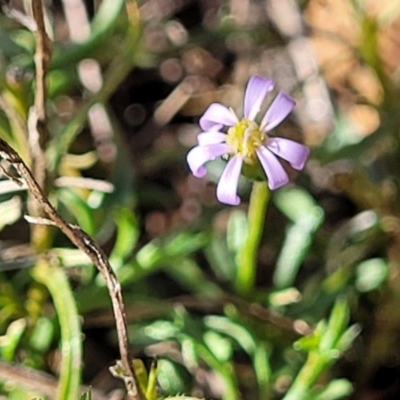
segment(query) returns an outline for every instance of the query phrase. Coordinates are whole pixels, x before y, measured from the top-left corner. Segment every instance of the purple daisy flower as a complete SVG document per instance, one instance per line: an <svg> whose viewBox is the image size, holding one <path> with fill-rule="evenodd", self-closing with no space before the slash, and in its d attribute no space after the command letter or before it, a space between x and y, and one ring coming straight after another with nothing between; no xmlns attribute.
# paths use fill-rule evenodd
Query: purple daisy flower
<svg viewBox="0 0 400 400"><path fill-rule="evenodd" d="M274 86L273 80L263 78L259 76L251 76L246 89L244 100L244 118L239 120L233 110L219 103L212 103L200 119L200 125L203 131L197 136L198 144L187 154L187 160L193 175L200 178L205 176L207 171L204 164L221 156L230 156L230 157L217 185L217 197L220 202L232 205L237 205L241 202L237 194L237 187L243 163L254 165L258 159L268 179L268 185L271 190L276 189L286 184L289 178L276 156L288 161L293 168L299 170L303 168L309 153L308 147L288 139L276 137L269 137L267 133L281 123L294 108L295 102L290 96L283 92L279 92L259 124L254 121L267 94L273 90ZM227 133L222 132L223 127L228 127Z"/></svg>

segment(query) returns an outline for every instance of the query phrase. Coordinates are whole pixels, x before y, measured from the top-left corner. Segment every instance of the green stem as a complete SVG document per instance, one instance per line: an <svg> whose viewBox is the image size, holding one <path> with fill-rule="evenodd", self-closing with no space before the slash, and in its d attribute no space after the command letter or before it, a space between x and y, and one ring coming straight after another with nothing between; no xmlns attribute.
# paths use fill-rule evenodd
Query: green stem
<svg viewBox="0 0 400 400"><path fill-rule="evenodd" d="M322 355L315 352L309 354L306 362L300 371L295 380L286 394L283 400L304 400L310 398L310 390L319 376L322 372L329 364L329 357L328 359Z"/></svg>
<svg viewBox="0 0 400 400"><path fill-rule="evenodd" d="M77 309L70 285L64 271L60 268L50 266L45 259L38 260L38 264L33 273L36 280L46 286L52 297L60 325L61 333L61 354L62 358L60 363L61 368L56 400L78 400L81 377L82 351L82 336Z"/></svg>
<svg viewBox="0 0 400 400"><path fill-rule="evenodd" d="M248 232L247 237L243 246L237 257L238 265L238 270L236 282L236 287L237 291L243 294L248 294L254 287L257 263L258 248L262 237L265 218L269 197L269 190L265 181L257 181L253 184L248 213Z"/></svg>

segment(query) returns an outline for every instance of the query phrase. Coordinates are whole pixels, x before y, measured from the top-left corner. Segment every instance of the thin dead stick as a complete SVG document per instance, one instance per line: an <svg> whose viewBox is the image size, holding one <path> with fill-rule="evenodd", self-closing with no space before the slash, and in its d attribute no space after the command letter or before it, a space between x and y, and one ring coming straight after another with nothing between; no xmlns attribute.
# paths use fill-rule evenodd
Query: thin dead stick
<svg viewBox="0 0 400 400"><path fill-rule="evenodd" d="M104 278L111 298L116 324L121 362L124 376L118 376L123 379L128 392L128 396L135 400L142 400L144 397L142 393L134 370L132 364L132 357L129 350L129 345L126 318L121 288L120 284L106 256L100 247L79 227L75 225L69 224L63 219L49 201L30 170L19 156L5 141L0 138L0 157L11 163L18 173L26 182L32 194L36 199L44 211L55 224L71 241L75 246L84 251L98 269Z"/></svg>
<svg viewBox="0 0 400 400"><path fill-rule="evenodd" d="M51 42L46 31L42 0L32 0L32 13L36 26L35 34L36 48L34 59L35 63L35 85L36 83L34 104L29 113L28 126L29 136L31 147L34 177L42 189L45 183L46 167L44 153L49 137L46 121L46 110L47 88L46 78L51 58Z"/></svg>
<svg viewBox="0 0 400 400"><path fill-rule="evenodd" d="M50 41L46 31L42 0L32 0L32 11L33 17L36 23L36 30L35 34L36 38L36 47L35 58L36 76L35 107L39 121L45 121L46 116L45 105L47 94L46 76L50 61L51 56Z"/></svg>

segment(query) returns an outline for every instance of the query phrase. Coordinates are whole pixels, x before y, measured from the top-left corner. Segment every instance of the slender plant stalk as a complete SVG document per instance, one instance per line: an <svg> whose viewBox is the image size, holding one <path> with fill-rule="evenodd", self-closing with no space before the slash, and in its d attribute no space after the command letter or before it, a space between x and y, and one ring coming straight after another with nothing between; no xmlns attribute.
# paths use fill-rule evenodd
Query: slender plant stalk
<svg viewBox="0 0 400 400"><path fill-rule="evenodd" d="M323 356L323 355L316 352L313 352L309 354L306 362L303 366L289 390L286 394L283 400L304 400L308 399L310 394L309 392L318 377L321 373L329 364L330 359Z"/></svg>
<svg viewBox="0 0 400 400"><path fill-rule="evenodd" d="M238 270L236 282L236 288L239 293L248 294L254 287L257 262L257 257L259 245L262 237L265 218L269 197L269 190L265 181L257 181L253 184L248 213L248 233L244 244L238 256Z"/></svg>
<svg viewBox="0 0 400 400"><path fill-rule="evenodd" d="M34 58L35 66L35 92L34 105L29 109L28 124L28 131L29 147L31 159L30 167L37 182L41 188L45 190L46 174L46 166L45 151L49 137L46 118L47 84L47 75L51 58L51 42L46 31L43 6L42 0L32 0L31 5L33 18L35 25L34 33L36 46ZM45 251L51 246L51 234L48 226L33 225L31 231L31 242L38 253ZM42 210L36 201L30 197L28 200L28 208L31 215L38 217L44 216Z"/></svg>
<svg viewBox="0 0 400 400"><path fill-rule="evenodd" d="M33 18L36 24L35 34L36 48L34 57L35 65L35 94L34 105L30 108L28 123L29 138L32 160L32 169L36 180L43 189L46 176L46 167L45 163L44 152L49 136L47 128L46 119L47 83L47 75L51 57L51 42L47 34L45 24L43 6L42 0L32 0L32 10Z"/></svg>

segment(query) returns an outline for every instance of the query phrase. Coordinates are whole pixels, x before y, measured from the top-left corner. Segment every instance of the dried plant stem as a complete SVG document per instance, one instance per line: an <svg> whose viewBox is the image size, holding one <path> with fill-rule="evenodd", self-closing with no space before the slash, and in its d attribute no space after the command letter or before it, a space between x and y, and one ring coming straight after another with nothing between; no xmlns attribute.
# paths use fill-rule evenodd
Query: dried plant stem
<svg viewBox="0 0 400 400"><path fill-rule="evenodd" d="M33 172L36 180L42 188L44 187L46 170L44 152L46 146L49 138L46 122L46 110L47 88L46 77L51 58L51 42L47 34L45 24L42 0L32 0L32 10L33 18L36 24L35 34L36 48L34 59L35 63L35 85L36 83L34 104L30 110L28 124L29 138L31 147Z"/></svg>
<svg viewBox="0 0 400 400"><path fill-rule="evenodd" d="M42 0L32 0L32 11L33 17L36 23L36 47L35 58L36 76L35 107L39 121L44 122L46 117L45 105L47 94L46 76L51 57L50 40L47 34L45 25Z"/></svg>
<svg viewBox="0 0 400 400"><path fill-rule="evenodd" d="M79 227L66 222L48 200L40 186L35 179L32 173L20 157L4 140L0 139L0 157L7 161L11 164L25 181L31 193L39 203L43 210L48 216L57 226L71 241L75 246L84 251L98 269L104 278L111 298L116 324L119 348L124 375L123 379L129 395L132 399L139 400L143 399L139 384L132 365L132 358L129 349L129 345L125 312L120 283L118 281L106 256L100 247Z"/></svg>
<svg viewBox="0 0 400 400"><path fill-rule="evenodd" d="M42 0L31 0L32 15L35 25L34 29L36 48L34 57L35 67L35 92L34 105L29 109L28 124L29 147L31 160L30 165L35 180L42 189L45 190L46 174L46 163L45 150L49 137L46 119L47 84L46 79L51 57L51 41L47 34L46 30ZM38 252L46 251L49 246L51 238L48 227L37 225L33 225L31 232L31 240L33 245ZM28 206L30 214L39 217L43 216L43 211L35 200L29 197L28 202Z"/></svg>

